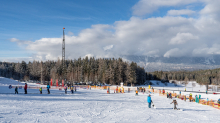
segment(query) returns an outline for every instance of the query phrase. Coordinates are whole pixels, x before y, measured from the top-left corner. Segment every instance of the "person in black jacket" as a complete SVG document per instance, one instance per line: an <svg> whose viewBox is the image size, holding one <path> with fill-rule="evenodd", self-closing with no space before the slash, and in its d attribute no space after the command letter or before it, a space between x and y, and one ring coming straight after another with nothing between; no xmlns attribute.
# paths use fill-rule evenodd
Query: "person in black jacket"
<svg viewBox="0 0 220 123"><path fill-rule="evenodd" d="M16 85L15 90L15 94L18 94L18 89Z"/></svg>

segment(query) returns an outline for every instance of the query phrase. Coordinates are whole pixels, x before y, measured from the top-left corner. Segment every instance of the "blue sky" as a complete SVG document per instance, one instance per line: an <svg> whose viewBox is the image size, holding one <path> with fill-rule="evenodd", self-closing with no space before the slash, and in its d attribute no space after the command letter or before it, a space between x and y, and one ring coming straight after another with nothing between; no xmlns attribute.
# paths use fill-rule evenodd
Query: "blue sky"
<svg viewBox="0 0 220 123"><path fill-rule="evenodd" d="M218 1L194 0L168 0L165 2L162 0L63 0L39 0L35 1L25 0L14 0L6 1L1 1L0 8L0 61L12 61L31 60L35 59L40 60L46 60L55 59L61 56L61 51L55 49L60 49L62 34L62 28L65 27L65 31L67 35L67 57L71 59L86 56L113 57L117 55L134 55L173 56L197 55L214 53L212 54L218 54L220 50L215 47L219 45L217 38L218 32L213 30L218 30L219 24L219 19L218 12L220 11L217 6L220 4ZM182 47L187 45L190 41L196 43L193 47L191 45L188 50ZM71 55L73 52L80 52L77 54ZM200 39L211 39L211 42L207 40ZM199 40L201 45L197 46ZM200 27L203 27L202 32Z"/></svg>
<svg viewBox="0 0 220 123"><path fill-rule="evenodd" d="M27 57L28 53L24 49L20 47L15 43L8 41L12 38L16 38L22 40L27 40L34 41L43 38L47 38L58 37L62 36L62 28L65 27L66 28L65 32L71 31L76 35L83 29L88 28L95 24L113 24L117 20L128 20L132 15L131 8L138 0L127 0L125 3L124 0L110 0L106 1L98 0L64 0L66 1L58 0L39 0L35 1L25 0L17 1L19 0L11 0L9 1L1 1L0 8L0 41L1 43L0 48L1 50L0 57Z"/></svg>

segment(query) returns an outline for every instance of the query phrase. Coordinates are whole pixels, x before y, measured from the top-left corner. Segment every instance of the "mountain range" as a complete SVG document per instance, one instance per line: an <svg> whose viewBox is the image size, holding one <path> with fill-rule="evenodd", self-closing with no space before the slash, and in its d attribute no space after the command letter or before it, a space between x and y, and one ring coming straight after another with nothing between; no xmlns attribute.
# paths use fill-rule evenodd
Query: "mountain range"
<svg viewBox="0 0 220 123"><path fill-rule="evenodd" d="M131 61L135 62L142 67L144 67L147 72L160 71L174 71L185 70L189 71L205 69L211 69L220 68L220 55L214 55L206 57L162 57L164 56L159 57L143 56L128 55L126 56L122 56L122 58L123 60L131 62Z"/></svg>

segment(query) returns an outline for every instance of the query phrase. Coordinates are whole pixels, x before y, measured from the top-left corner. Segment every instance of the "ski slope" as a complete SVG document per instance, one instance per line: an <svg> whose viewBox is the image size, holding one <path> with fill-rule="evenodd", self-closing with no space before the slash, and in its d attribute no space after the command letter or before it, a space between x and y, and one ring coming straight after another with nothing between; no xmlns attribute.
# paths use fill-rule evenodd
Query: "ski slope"
<svg viewBox="0 0 220 123"><path fill-rule="evenodd" d="M157 109L151 108L149 109L147 105L147 98L148 94L144 93L139 93L139 95L135 96L134 92L130 93L119 94L113 93L107 95L106 90L93 90L79 89L76 93L72 94L68 90L68 94L64 94L64 91L54 90L51 91L51 94L46 94L46 90L43 90L43 94L40 96L38 89L28 89L28 94L17 94L19 95L12 94L14 91L14 89L10 89L5 85L0 85L0 123L10 122L13 123L33 123L37 122L44 123L66 122L70 123L77 122L86 122L90 123L95 122L104 122L111 123L120 122L124 123L143 122L147 122L180 123L200 122L201 123L213 122L217 123L219 120L220 110L212 108L213 107L198 104L191 102L187 102L177 99L179 105L176 107L183 109L183 111L172 110L174 104L170 104L173 100L162 97L157 94L152 94L152 99ZM18 89L19 93L23 93L23 89ZM3 79L0 78L1 83Z"/></svg>

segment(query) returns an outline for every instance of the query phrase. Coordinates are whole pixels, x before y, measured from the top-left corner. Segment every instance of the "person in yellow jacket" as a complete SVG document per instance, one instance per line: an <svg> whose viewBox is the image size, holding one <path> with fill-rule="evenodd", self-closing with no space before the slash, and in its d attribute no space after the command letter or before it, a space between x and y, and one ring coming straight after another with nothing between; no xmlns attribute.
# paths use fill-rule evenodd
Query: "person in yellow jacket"
<svg viewBox="0 0 220 123"><path fill-rule="evenodd" d="M73 87L74 89L73 84L70 88L72 95L73 93Z"/></svg>
<svg viewBox="0 0 220 123"><path fill-rule="evenodd" d="M42 87L40 87L39 92L40 90L40 94L42 94Z"/></svg>

